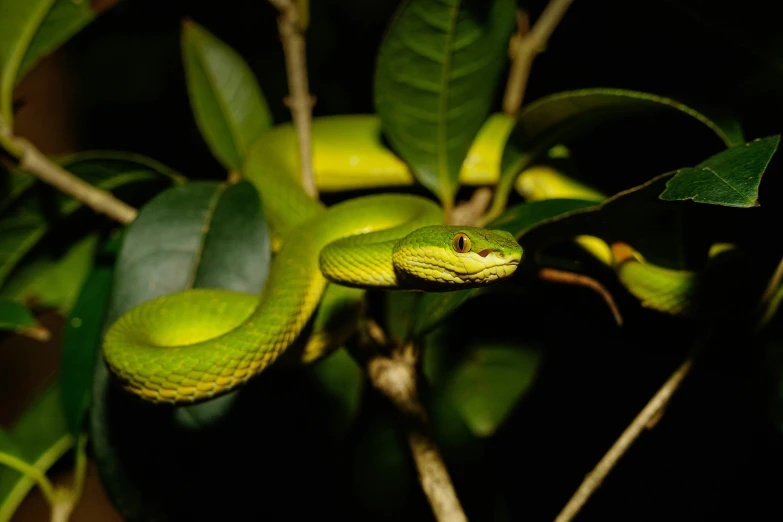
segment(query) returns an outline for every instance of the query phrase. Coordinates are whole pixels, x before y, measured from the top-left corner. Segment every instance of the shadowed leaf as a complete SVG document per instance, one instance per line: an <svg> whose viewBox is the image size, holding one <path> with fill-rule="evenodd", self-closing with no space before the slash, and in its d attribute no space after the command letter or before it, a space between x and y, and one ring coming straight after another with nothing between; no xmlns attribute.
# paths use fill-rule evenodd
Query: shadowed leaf
<svg viewBox="0 0 783 522"><path fill-rule="evenodd" d="M666 189L660 196L661 200L671 201L691 199L696 202L746 208L759 206L758 193L761 178L778 146L781 136L771 136L741 145L737 145L706 160L695 167L679 169L666 185Z"/></svg>
<svg viewBox="0 0 783 522"><path fill-rule="evenodd" d="M520 173L551 146L576 134L587 132L596 125L613 119L657 111L675 111L696 119L712 132L728 147L745 142L734 122L718 122L693 109L672 99L647 93L618 89L594 88L559 93L544 97L530 104L520 112L517 122L506 144L501 161L501 172L490 214L495 217L502 211L515 180Z"/></svg>
<svg viewBox="0 0 783 522"><path fill-rule="evenodd" d="M461 166L476 135L488 115L499 76L506 59L509 38L514 26L514 2L507 0L482 1L468 0L408 0L399 7L379 51L375 88L375 105L381 120L382 129L392 147L410 166L416 178L427 188L437 195L447 209L452 206Z"/></svg>

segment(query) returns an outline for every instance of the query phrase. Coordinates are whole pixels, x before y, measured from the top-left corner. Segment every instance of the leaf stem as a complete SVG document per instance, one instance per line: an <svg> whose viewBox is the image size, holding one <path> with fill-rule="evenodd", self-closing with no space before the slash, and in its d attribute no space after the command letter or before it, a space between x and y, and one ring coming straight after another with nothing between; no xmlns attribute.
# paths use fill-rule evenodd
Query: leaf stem
<svg viewBox="0 0 783 522"><path fill-rule="evenodd" d="M693 355L683 362L680 366L667 380L653 397L625 430L595 467L586 477L569 501L556 518L554 522L569 522L576 516L592 494L596 491L608 474L636 440L645 428L651 427L658 419L664 409L691 369L693 362Z"/></svg>
<svg viewBox="0 0 783 522"><path fill-rule="evenodd" d="M51 481L46 476L43 472L32 465L15 456L0 452L0 464L8 466L18 471L36 482L48 503L53 507L56 501L55 491Z"/></svg>
<svg viewBox="0 0 783 522"><path fill-rule="evenodd" d="M25 139L12 134L0 115L0 146L17 161L20 169L33 175L42 181L73 197L91 208L96 212L104 214L121 223L126 224L134 220L137 214L137 210L115 197L109 192L97 188L65 170L42 153L31 143Z"/></svg>
<svg viewBox="0 0 783 522"><path fill-rule="evenodd" d="M311 129L313 98L309 92L306 58L306 47L304 35L308 17L301 15L306 14L307 4L296 0L268 0L279 10L278 25L284 52L290 94L285 101L291 112L298 140L302 184L305 191L311 198L318 198L318 193L312 163Z"/></svg>
<svg viewBox="0 0 783 522"><path fill-rule="evenodd" d="M623 319L615 302L612 296L609 292L601 283L590 277L582 274L546 267L539 270L538 274L541 279L551 282L575 285L591 289L598 293L608 305L618 326L623 325Z"/></svg>
<svg viewBox="0 0 783 522"><path fill-rule="evenodd" d="M550 0L530 31L526 32L526 15L520 15L519 22L520 29L512 41L510 50L512 57L512 62L503 103L503 111L509 115L516 115L521 106L533 61L537 54L543 51L551 35L573 0Z"/></svg>

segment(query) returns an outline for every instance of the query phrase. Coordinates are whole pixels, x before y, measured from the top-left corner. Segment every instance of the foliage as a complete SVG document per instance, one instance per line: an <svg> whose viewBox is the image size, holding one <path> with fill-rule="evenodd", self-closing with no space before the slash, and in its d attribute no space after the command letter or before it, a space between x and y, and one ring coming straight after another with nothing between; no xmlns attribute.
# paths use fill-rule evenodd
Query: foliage
<svg viewBox="0 0 783 522"><path fill-rule="evenodd" d="M313 169L322 196L315 202L301 192L299 140L279 91L284 66L209 19L183 17L176 50L179 102L191 110L178 124L193 140L173 132L165 138L194 154L167 154L151 145L165 117L138 132L145 153L119 152L106 145L51 161L91 185L139 208L135 221L121 225L25 172L24 158L15 157L14 89L48 54L113 21L98 17L90 3L65 0L0 0L0 297L0 333L13 342L21 335L42 339L41 312L52 311L62 317L61 370L18 419L0 432L0 456L18 465L0 466L0 520L9 520L35 482L29 467L46 474L84 435L111 503L126 520L268 517L283 509L291 520L335 513L345 519L431 519L397 415L370 384L363 367L370 324L377 324L391 345L421 348L421 394L433 431L469 519L530 519L527 502L549 517L622 427L694 345L750 406L747 423L780 442L783 364L779 307L783 298L775 220L779 215L778 121L743 128L750 108L724 107L708 96L694 104L643 90L591 86L612 83L614 77L560 85L543 77L514 116L495 112L508 68L516 5L513 1L406 0L381 21L386 30L372 54L377 58L360 87L334 74L346 90L364 88L370 108L318 112L312 124ZM490 206L478 223L513 234L525 251L515 278L501 285L442 293L367 292L329 285L303 338L330 344L328 354L316 361L292 348L288 356L238 390L193 406L152 407L117 387L100 354L104 333L118 317L143 302L187 289L220 288L255 298L263 290L280 244L290 240L298 222L364 192L413 192L437 201L448 217L481 185L494 189ZM572 271L602 283L615 298L626 321L622 329L613 323L597 293L543 283L537 276L546 267ZM330 43L335 25L314 5L298 1L312 37ZM308 48L313 78L319 78L328 49ZM534 491L552 486L557 505L535 504ZM314 89L320 107L342 98L338 92ZM260 23L275 30L275 10L268 4ZM116 6L111 17L130 16L134 8ZM566 23L559 37L579 46ZM570 67L554 42L558 69ZM537 444L559 453L536 458ZM181 173L149 156L156 150ZM607 484L603 493L611 500L620 486ZM564 476L550 479L553 459Z"/></svg>

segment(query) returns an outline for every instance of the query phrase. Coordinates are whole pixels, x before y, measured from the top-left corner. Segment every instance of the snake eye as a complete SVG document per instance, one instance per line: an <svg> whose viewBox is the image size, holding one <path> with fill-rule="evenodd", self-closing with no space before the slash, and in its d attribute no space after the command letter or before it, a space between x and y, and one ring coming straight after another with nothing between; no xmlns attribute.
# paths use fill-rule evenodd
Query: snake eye
<svg viewBox="0 0 783 522"><path fill-rule="evenodd" d="M471 243L470 239L465 233L459 233L454 236L452 244L455 251L462 253L469 251L471 248Z"/></svg>

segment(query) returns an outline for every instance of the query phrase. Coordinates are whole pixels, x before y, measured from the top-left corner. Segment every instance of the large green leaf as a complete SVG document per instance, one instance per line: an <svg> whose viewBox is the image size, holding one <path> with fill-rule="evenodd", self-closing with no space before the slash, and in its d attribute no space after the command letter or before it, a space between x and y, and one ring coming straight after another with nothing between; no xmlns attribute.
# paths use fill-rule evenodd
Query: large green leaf
<svg viewBox="0 0 783 522"><path fill-rule="evenodd" d="M73 440L67 429L61 407L59 383L55 383L44 390L25 411L23 415L14 425L7 437L0 437L0 451L8 451L15 456L34 466L42 472L46 471L73 446ZM17 471L0 465L0 522L5 522L11 519L14 512L35 483Z"/></svg>
<svg viewBox="0 0 783 522"><path fill-rule="evenodd" d="M0 118L10 127L13 121L12 100L13 89L20 77L41 58L53 50L77 32L93 18L94 13L88 1L60 0L0 0L0 78Z"/></svg>
<svg viewBox="0 0 783 522"><path fill-rule="evenodd" d="M488 224L486 228L504 230L519 238L529 229L540 222L581 209L595 207L595 202L571 199L554 199L528 203L524 203L508 209L503 215ZM418 302L418 312L413 320L411 335L415 338L429 331L450 315L466 301L483 289L468 289L445 293L425 293Z"/></svg>
<svg viewBox="0 0 783 522"><path fill-rule="evenodd" d="M70 312L79 292L91 269L98 239L97 234L89 234L68 248L64 254L56 256L47 252L43 252L28 262L20 265L6 284L0 287L0 297L30 304L37 307L54 308L61 314L66 315Z"/></svg>
<svg viewBox="0 0 783 522"><path fill-rule="evenodd" d="M31 190L26 191L23 198L8 211L0 217L0 284L1 286L17 264L45 235L57 220L71 215L83 207L82 203L59 192L52 194L44 185L39 193ZM181 176L155 161L139 155L107 151L74 154L61 160L62 165L76 175L95 186L104 190L112 191L142 183L165 184L182 181Z"/></svg>
<svg viewBox="0 0 783 522"><path fill-rule="evenodd" d="M612 119L657 111L665 111L687 115L702 123L728 147L745 143L742 134L732 120L719 123L699 112L672 99L647 93L618 89L593 88L559 93L536 100L521 111L504 150L501 163L501 173L489 217L495 217L502 212L516 177L540 155L552 145L578 133L584 133L594 126Z"/></svg>
<svg viewBox="0 0 783 522"><path fill-rule="evenodd" d="M25 52L18 70L17 77L17 82L40 60L68 40L94 19L96 14L92 7L90 2L82 0L55 0L51 5L47 14L40 25Z"/></svg>
<svg viewBox="0 0 783 522"><path fill-rule="evenodd" d="M514 27L515 5L512 0L408 0L399 7L379 51L376 70L375 103L383 130L394 150L409 164L417 179L426 187L437 195L447 209L452 207L462 163L476 135L489 113L498 80L506 59L509 38Z"/></svg>
<svg viewBox="0 0 783 522"><path fill-rule="evenodd" d="M761 178L778 147L780 136L776 135L733 147L713 156L694 167L681 169L666 183L666 189L660 196L661 200L671 201L691 199L696 202L746 208L759 206L758 193Z"/></svg>
<svg viewBox="0 0 783 522"><path fill-rule="evenodd" d="M227 169L238 169L241 165L248 148L272 123L271 113L254 76L247 64L235 51L198 24L188 20L184 25L182 35L182 50L189 96L194 115L199 128L211 150Z"/></svg>

